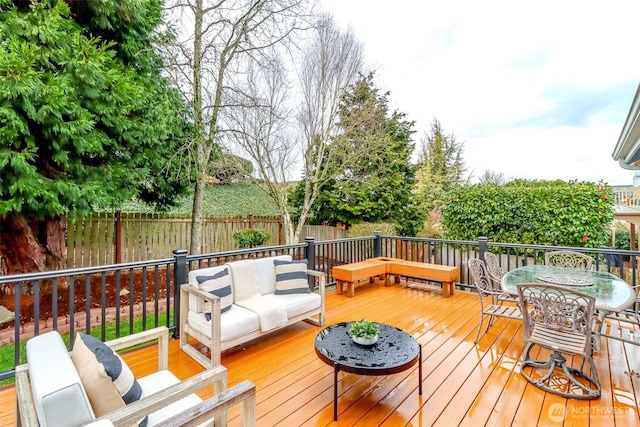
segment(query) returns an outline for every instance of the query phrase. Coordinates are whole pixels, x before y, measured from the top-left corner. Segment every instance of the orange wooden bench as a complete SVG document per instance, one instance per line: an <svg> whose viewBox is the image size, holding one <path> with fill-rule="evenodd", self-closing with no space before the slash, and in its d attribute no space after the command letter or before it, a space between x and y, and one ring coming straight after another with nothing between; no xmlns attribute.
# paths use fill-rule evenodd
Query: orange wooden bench
<svg viewBox="0 0 640 427"><path fill-rule="evenodd" d="M342 295L344 283L347 283L347 295L353 298L355 291L355 282L367 278L373 283L375 276L385 276L385 285L390 285L389 276L393 274L395 283L399 283L402 276L442 282L443 297L448 297L454 293L455 282L459 276L459 267L410 261L384 257L377 257L364 261L333 267L332 272L333 277L336 281L336 292Z"/></svg>

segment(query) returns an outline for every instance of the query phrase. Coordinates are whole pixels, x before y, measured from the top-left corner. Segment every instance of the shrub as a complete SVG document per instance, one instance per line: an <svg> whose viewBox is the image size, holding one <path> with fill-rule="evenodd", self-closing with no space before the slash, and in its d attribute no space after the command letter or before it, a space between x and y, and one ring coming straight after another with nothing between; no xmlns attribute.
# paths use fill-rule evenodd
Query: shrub
<svg viewBox="0 0 640 427"><path fill-rule="evenodd" d="M439 222L434 222L426 221L423 228L417 235L417 237L428 238L433 238L437 239L442 237L442 233L441 226Z"/></svg>
<svg viewBox="0 0 640 427"><path fill-rule="evenodd" d="M630 242L631 234L629 230L615 230L615 249L630 250L631 247ZM636 233L635 240L636 238L636 249L637 247L638 237Z"/></svg>
<svg viewBox="0 0 640 427"><path fill-rule="evenodd" d="M614 216L612 189L603 183L581 182L515 180L504 185L491 184L467 186L456 188L449 192L442 210L442 225L444 238L456 240L474 240L481 236L485 236L491 241L497 242L580 247L599 247L606 243L607 231Z"/></svg>
<svg viewBox="0 0 640 427"><path fill-rule="evenodd" d="M351 226L348 231L348 237L359 237L372 236L375 231L380 231L382 235L387 236L397 236L398 234L395 229L394 225L387 223L359 223Z"/></svg>
<svg viewBox="0 0 640 427"><path fill-rule="evenodd" d="M237 245L242 249L254 247L262 245L268 241L271 237L271 234L267 231L263 229L257 228L250 228L237 231L233 233L233 237Z"/></svg>

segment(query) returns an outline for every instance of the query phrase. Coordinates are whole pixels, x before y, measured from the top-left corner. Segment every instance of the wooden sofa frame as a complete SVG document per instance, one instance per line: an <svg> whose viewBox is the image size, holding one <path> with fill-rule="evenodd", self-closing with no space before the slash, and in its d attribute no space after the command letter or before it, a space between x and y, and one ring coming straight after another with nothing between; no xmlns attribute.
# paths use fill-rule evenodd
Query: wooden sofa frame
<svg viewBox="0 0 640 427"><path fill-rule="evenodd" d="M211 398L170 418L158 425L166 426L185 425L198 425L216 416L215 425L226 425L226 410L236 404L241 404L241 422L243 426L255 426L255 386L247 380L227 390L227 369L219 364L156 393L147 396L122 408L99 417L95 421L107 419L116 427L132 425L142 418L180 399L206 387L214 386L216 394ZM40 426L31 392L28 364L23 364L16 367L15 381L16 397L16 414L17 426ZM157 340L158 354L158 371L168 369L168 329L163 326L106 342L104 343L116 351Z"/></svg>
<svg viewBox="0 0 640 427"><path fill-rule="evenodd" d="M180 345L182 350L207 369L221 364L221 352L278 330L275 329L265 332L258 330L222 344L220 340L221 333L220 322L221 311L219 298L188 284L181 285L180 306ZM211 328L210 337L193 328L188 322L189 300L190 294L203 301L211 301ZM300 321L306 321L318 326L324 326L325 318L325 298L326 278L323 273L313 270L307 270L307 274L318 279L318 287L321 298L321 305L316 314L318 319L311 318L309 313L290 318L280 329ZM210 353L210 359L189 342L189 337L193 337L209 349Z"/></svg>

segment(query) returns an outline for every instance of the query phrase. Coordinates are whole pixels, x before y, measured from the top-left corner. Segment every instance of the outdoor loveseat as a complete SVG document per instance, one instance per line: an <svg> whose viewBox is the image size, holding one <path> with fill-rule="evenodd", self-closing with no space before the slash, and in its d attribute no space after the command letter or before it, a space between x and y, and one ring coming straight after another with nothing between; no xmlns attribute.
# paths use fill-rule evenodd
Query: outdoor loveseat
<svg viewBox="0 0 640 427"><path fill-rule="evenodd" d="M168 370L168 330L165 326L156 328L104 343L91 336L79 334L70 353L59 333L54 331L36 336L27 342L27 363L16 367L17 426L73 426L88 425L103 426L107 425L122 426L141 425L152 426L206 424L210 425L215 414L216 425L225 425L227 408L240 402L243 425L253 425L255 421L255 386L247 381L227 390L227 369L219 365L181 381ZM114 351L146 343L157 339L158 357L158 371L136 379L125 363ZM195 392L215 385L216 396L204 401Z"/></svg>
<svg viewBox="0 0 640 427"><path fill-rule="evenodd" d="M180 340L182 349L206 368L220 364L220 352L303 320L319 326L324 326L325 296L325 275L307 268L306 260L294 261L288 254L279 256L235 261L218 266L189 271L189 283L181 286L180 315ZM197 340L209 349L211 353L209 359L190 342L190 338ZM312 277L317 285L317 292L311 290L307 279Z"/></svg>

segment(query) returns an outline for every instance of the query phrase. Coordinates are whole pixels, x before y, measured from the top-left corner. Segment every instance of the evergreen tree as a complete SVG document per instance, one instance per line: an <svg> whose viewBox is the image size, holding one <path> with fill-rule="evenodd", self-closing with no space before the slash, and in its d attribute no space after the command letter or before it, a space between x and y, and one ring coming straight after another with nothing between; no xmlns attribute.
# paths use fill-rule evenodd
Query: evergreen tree
<svg viewBox="0 0 640 427"><path fill-rule="evenodd" d="M413 122L405 120L405 114L397 111L389 112L388 103L388 93L380 93L373 83L373 73L362 77L343 95L339 111L339 134L331 143L339 146L340 157L337 161L332 180L322 187L314 211L315 222L355 224L365 222L391 222L400 235L415 235L423 225L424 215L419 209L412 191L414 183L414 169L409 160L414 147L411 139Z"/></svg>
<svg viewBox="0 0 640 427"><path fill-rule="evenodd" d="M88 215L96 205L117 207L122 201L137 195L160 205L169 203L182 188L182 183L172 178L170 171L180 134L187 128L178 96L168 88L167 81L160 76L162 62L152 47L154 30L161 20L161 0L137 1L102 0L66 3L60 0L18 1L0 0L0 142L0 231L3 243L0 247L0 273L5 274L66 267L64 215Z"/></svg>
<svg viewBox="0 0 640 427"><path fill-rule="evenodd" d="M421 151L416 175L417 183L417 192L425 212L439 211L441 205L445 195L448 191L464 182L463 175L466 170L463 156L463 143L457 142L453 134L445 134L438 120L432 122L430 132L421 139Z"/></svg>

